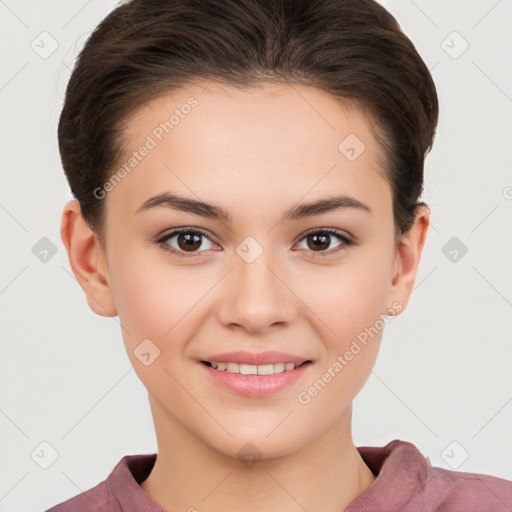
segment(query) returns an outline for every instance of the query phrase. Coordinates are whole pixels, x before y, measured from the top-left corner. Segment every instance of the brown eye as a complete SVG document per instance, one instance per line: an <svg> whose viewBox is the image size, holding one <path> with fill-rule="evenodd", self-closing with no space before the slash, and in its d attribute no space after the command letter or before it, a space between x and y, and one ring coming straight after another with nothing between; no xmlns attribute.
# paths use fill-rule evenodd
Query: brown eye
<svg viewBox="0 0 512 512"><path fill-rule="evenodd" d="M314 256L320 255L325 256L335 253L353 243L349 238L337 230L331 229L324 229L311 232L305 235L301 240L306 240L306 246L305 250L314 253ZM330 249L333 237L339 239L339 244Z"/></svg>
<svg viewBox="0 0 512 512"><path fill-rule="evenodd" d="M312 250L318 249L319 250L326 250L329 248L331 235L322 233L319 234L315 233L316 234L311 234L306 237L308 241L308 247Z"/></svg>
<svg viewBox="0 0 512 512"><path fill-rule="evenodd" d="M200 248L202 244L202 235L193 233L179 233L176 239L178 247L182 250L188 252L196 250Z"/></svg>
<svg viewBox="0 0 512 512"><path fill-rule="evenodd" d="M181 255L189 255L194 256L203 252L203 250L199 251L200 247L204 249L204 240L206 240L211 244L212 244L211 240L201 231L189 229L185 229L181 230L175 230L159 239L157 243L163 247L163 249L169 252ZM207 250L210 247L206 247Z"/></svg>
<svg viewBox="0 0 512 512"><path fill-rule="evenodd" d="M174 230L157 240L157 244L162 247L166 251L179 256L199 256L215 245L210 238L203 231L196 229L181 229ZM310 253L314 256L326 256L334 254L355 242L337 230L329 228L315 231L306 234L301 240L306 240L306 247L302 249ZM340 242L334 248L330 248L334 237ZM207 241L206 248L204 243L205 239ZM208 248L208 243L211 244Z"/></svg>

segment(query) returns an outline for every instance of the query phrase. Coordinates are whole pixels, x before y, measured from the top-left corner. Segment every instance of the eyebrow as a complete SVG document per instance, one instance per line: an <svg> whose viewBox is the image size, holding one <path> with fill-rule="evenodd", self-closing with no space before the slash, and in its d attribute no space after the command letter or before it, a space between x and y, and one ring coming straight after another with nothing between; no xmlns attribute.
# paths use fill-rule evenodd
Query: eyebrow
<svg viewBox="0 0 512 512"><path fill-rule="evenodd" d="M165 207L180 211L187 212L228 223L232 223L232 218L228 212L222 208L202 201L175 195L167 192L163 192L148 199L135 211L135 214L157 207ZM353 197L346 195L334 196L308 203L302 203L291 208L285 212L281 220L284 221L295 221L310 217L321 215L333 211L343 209L357 209L371 213L369 206Z"/></svg>

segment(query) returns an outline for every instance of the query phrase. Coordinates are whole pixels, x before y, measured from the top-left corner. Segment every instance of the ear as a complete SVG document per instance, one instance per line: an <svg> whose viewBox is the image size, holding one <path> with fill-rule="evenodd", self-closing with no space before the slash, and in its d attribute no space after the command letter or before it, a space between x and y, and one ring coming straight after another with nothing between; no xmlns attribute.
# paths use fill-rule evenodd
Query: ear
<svg viewBox="0 0 512 512"><path fill-rule="evenodd" d="M394 307L388 308L395 311L394 317L406 309L410 295L414 287L421 256L430 222L430 209L424 205L417 206L414 222L411 228L404 234L401 242L396 251L395 257L398 269L391 283L390 297L392 303L399 303L402 307L399 309Z"/></svg>
<svg viewBox="0 0 512 512"><path fill-rule="evenodd" d="M71 268L75 276L85 293L89 307L98 315L109 317L118 315L108 275L108 270L106 257L96 234L91 231L83 218L79 202L75 200L71 200L65 205L62 217L61 228L61 237L67 251Z"/></svg>

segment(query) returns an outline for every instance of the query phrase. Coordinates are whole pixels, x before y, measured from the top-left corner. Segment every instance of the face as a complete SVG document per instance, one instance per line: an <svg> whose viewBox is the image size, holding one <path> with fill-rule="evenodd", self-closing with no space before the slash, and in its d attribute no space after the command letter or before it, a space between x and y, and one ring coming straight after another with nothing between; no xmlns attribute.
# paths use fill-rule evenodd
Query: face
<svg viewBox="0 0 512 512"><path fill-rule="evenodd" d="M406 297L393 280L401 265L395 246L391 188L385 178L383 151L373 137L367 117L360 111L341 105L326 93L310 87L266 84L257 88L240 90L212 84L187 88L148 103L130 118L125 136L127 172L118 183L106 185L106 248L104 254L106 280L120 321L126 349L135 370L148 391L157 430L185 431L216 451L234 456L246 442L252 442L265 458L279 457L314 442L337 425L347 429L352 401L368 377L376 359L384 325L405 307ZM216 369L204 362L223 363ZM317 202L317 207L300 207ZM283 373L280 363L288 363Z"/></svg>

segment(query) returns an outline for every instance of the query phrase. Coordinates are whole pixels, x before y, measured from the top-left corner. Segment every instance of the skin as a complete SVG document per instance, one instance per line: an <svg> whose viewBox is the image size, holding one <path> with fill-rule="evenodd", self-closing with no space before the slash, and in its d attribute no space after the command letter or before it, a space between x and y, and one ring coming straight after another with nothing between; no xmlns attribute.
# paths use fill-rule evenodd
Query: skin
<svg viewBox="0 0 512 512"><path fill-rule="evenodd" d="M296 398L327 371L364 329L374 325L387 312L403 313L413 288L429 224L429 209L419 207L413 227L396 244L391 189L385 178L384 154L371 133L368 118L360 111L341 104L325 92L305 86L266 83L255 89L239 90L213 83L187 87L142 106L129 120L125 140L127 155L141 146L156 127L192 95L199 103L106 197L105 247L84 223L77 200L66 203L60 228L72 270L85 292L90 308L100 316L119 316L126 349L136 373L147 388L158 442L158 458L150 475L140 487L166 510L235 511L277 511L340 512L373 484L375 477L358 454L351 433L352 402L370 375L382 338L382 329L305 405ZM269 398L244 397L222 388L207 377L198 360L209 355L236 350L255 352L274 350L300 355L313 362L300 380ZM164 191L212 203L226 209L234 219L232 224L160 206L135 215L135 211L149 197ZM335 194L347 194L369 205L371 212L348 208L297 221L280 221L284 211L300 202L312 201ZM154 239L178 227L203 228L209 238L196 245L195 257L173 255L154 243ZM350 235L358 244L345 246L333 235L324 246L332 254L321 258L305 232L331 227ZM337 147L350 134L356 134L367 148L352 162ZM161 355L146 367L133 352L147 337L159 348ZM250 235L264 251L249 264L235 250ZM252 465L243 462L237 452L250 441L262 458ZM176 237L165 243L184 252Z"/></svg>

